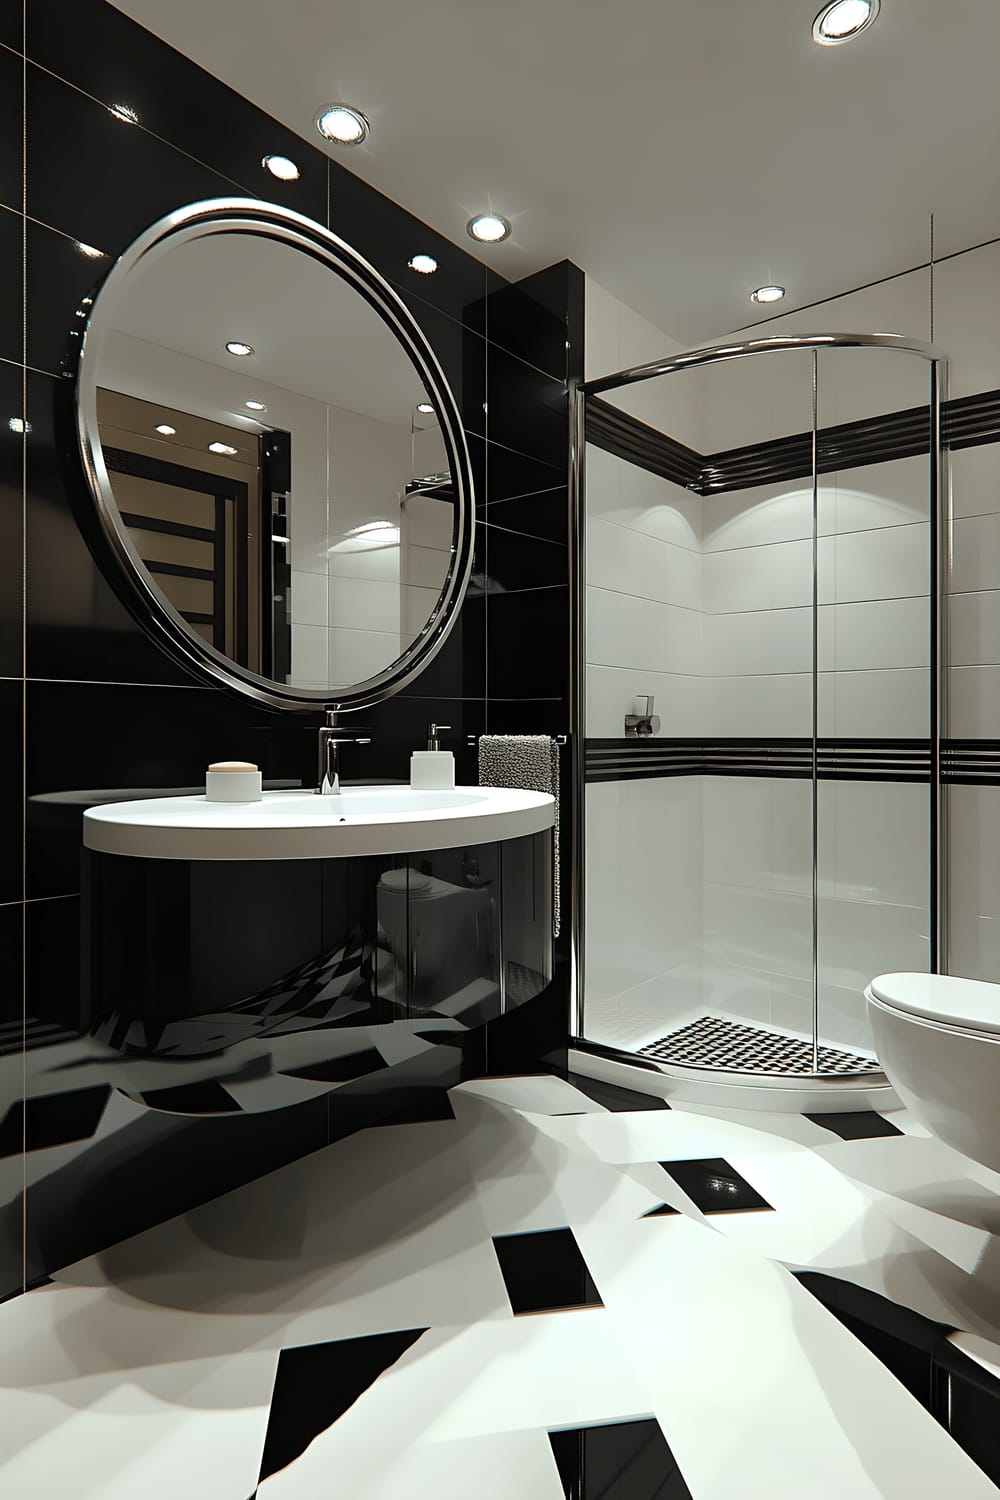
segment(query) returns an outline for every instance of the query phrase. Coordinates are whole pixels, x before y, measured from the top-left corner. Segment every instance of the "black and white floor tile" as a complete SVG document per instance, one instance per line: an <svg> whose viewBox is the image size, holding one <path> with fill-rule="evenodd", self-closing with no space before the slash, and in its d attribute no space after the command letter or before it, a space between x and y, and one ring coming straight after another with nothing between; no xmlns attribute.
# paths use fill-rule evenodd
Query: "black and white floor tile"
<svg viewBox="0 0 1000 1500"><path fill-rule="evenodd" d="M943 1148L905 1116L782 1116L656 1104L610 1086L533 1076L470 1081L451 1091L452 1118L365 1131L60 1273L52 1283L0 1306L0 1492L6 1500L177 1500L324 1500L328 1496L498 1500L733 1500L853 1500L907 1496L971 1500L998 1494L993 1482L862 1338L795 1273L813 1273L915 1317L948 1347L968 1424L989 1429L1000 1390L1000 1178Z"/></svg>

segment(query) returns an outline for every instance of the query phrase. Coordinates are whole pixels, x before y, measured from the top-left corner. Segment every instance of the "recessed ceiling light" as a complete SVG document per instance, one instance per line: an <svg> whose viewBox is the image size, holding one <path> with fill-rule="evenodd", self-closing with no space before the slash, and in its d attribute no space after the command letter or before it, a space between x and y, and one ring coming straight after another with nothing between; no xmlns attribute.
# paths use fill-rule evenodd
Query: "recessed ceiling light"
<svg viewBox="0 0 1000 1500"><path fill-rule="evenodd" d="M438 267L438 263L434 257L421 253L413 256L408 262L408 267L412 270L421 274L430 274L436 271Z"/></svg>
<svg viewBox="0 0 1000 1500"><path fill-rule="evenodd" d="M244 405L246 409L257 412L264 412L268 409L265 404L257 400L250 399L245 401Z"/></svg>
<svg viewBox="0 0 1000 1500"><path fill-rule="evenodd" d="M370 126L368 119L360 110L343 103L326 104L316 113L315 124L320 134L327 140L344 145L358 145L369 136Z"/></svg>
<svg viewBox="0 0 1000 1500"><path fill-rule="evenodd" d="M750 298L753 302L760 304L770 304L782 300L785 295L785 287L778 285L765 285L751 291Z"/></svg>
<svg viewBox="0 0 1000 1500"><path fill-rule="evenodd" d="M512 230L512 225L504 216L490 213L475 215L467 224L467 232L475 240L485 243L497 243L507 238Z"/></svg>
<svg viewBox="0 0 1000 1500"><path fill-rule="evenodd" d="M168 424L158 424L155 429L156 432L164 436L171 436L176 435L176 429L172 426Z"/></svg>
<svg viewBox="0 0 1000 1500"><path fill-rule="evenodd" d="M299 179L301 172L293 160L281 155L266 155L262 160L262 165L270 174L283 181L295 181Z"/></svg>
<svg viewBox="0 0 1000 1500"><path fill-rule="evenodd" d="M852 39L872 24L878 16L881 0L834 0L823 8L814 20L812 30L813 40L822 45L837 45Z"/></svg>
<svg viewBox="0 0 1000 1500"><path fill-rule="evenodd" d="M226 350L232 355L238 357L243 357L252 356L255 352L253 346L246 342L233 340L226 343Z"/></svg>
<svg viewBox="0 0 1000 1500"><path fill-rule="evenodd" d="M117 119L125 123L132 124L137 124L139 120L138 113L129 105L120 103L116 103L108 106L109 112Z"/></svg>
<svg viewBox="0 0 1000 1500"><path fill-rule="evenodd" d="M104 253L95 247L79 241L75 241L75 247L80 253L89 258L102 258Z"/></svg>
<svg viewBox="0 0 1000 1500"><path fill-rule="evenodd" d="M417 412L423 414L433 414L434 408L432 404L425 402L417 403L416 410Z"/></svg>
<svg viewBox="0 0 1000 1500"><path fill-rule="evenodd" d="M232 456L236 455L239 450L235 447L219 441L213 441L208 446L208 451L218 454Z"/></svg>

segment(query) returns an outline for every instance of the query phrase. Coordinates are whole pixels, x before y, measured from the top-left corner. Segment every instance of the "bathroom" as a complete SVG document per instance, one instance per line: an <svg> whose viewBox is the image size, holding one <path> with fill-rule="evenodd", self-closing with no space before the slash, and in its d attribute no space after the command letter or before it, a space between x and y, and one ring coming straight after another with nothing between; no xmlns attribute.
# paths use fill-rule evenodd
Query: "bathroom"
<svg viewBox="0 0 1000 1500"><path fill-rule="evenodd" d="M5 807L0 822L0 1491L6 1496L380 1497L391 1494L559 1497L989 1495L1000 1485L1000 1178L992 1049L1000 1026L1000 632L1000 331L993 66L1000 24L985 0L722 4L709 18L678 7L514 6L207 8L186 0L27 0L0 15L0 253L9 289L0 321L0 688Z"/></svg>

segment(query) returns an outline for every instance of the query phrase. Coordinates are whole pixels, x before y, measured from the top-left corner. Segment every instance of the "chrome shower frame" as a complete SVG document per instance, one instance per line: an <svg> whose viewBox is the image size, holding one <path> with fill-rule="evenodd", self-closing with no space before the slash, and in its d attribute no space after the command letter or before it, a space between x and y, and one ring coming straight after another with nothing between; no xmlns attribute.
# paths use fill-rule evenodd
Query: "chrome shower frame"
<svg viewBox="0 0 1000 1500"><path fill-rule="evenodd" d="M814 1072L795 1076L713 1069L656 1061L587 1042L582 1033L584 1011L586 890L586 648L585 625L586 574L585 459L587 398L688 369L793 350L813 352L813 542L815 555L818 484L816 461L817 354L824 349L881 349L916 356L929 365L930 677L930 844L929 895L931 972L947 973L947 903L948 837L946 789L942 780L942 744L947 732L947 655L945 598L952 568L953 516L946 450L943 445L942 416L948 393L948 360L933 343L888 333L828 333L801 336L781 335L702 347L577 384L571 390L569 539L571 551L571 698L574 847L571 889L571 1045L618 1064L624 1064L693 1083L801 1094L811 1088L843 1096L862 1089L891 1091L881 1071L858 1077L837 1077L819 1072L817 1059L818 1001L816 935L818 928L818 866L816 837L812 847L813 959L812 1003ZM812 800L815 825L817 800L816 641L816 575L814 566L813 608L814 630Z"/></svg>

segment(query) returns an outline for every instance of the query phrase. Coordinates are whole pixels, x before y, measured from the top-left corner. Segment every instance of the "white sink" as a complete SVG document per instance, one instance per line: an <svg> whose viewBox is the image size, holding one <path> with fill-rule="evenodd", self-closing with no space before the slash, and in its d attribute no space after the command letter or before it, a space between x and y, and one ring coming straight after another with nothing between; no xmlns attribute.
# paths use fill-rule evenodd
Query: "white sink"
<svg viewBox="0 0 1000 1500"><path fill-rule="evenodd" d="M266 792L260 801L248 803L208 802L204 795L185 795L112 803L86 810L83 820L83 841L87 849L137 857L196 860L245 860L321 858L408 853L504 840L540 832L554 824L554 798L548 794L470 786L438 791L421 791L405 787L361 787L347 787L337 795L321 796L311 791Z"/></svg>

